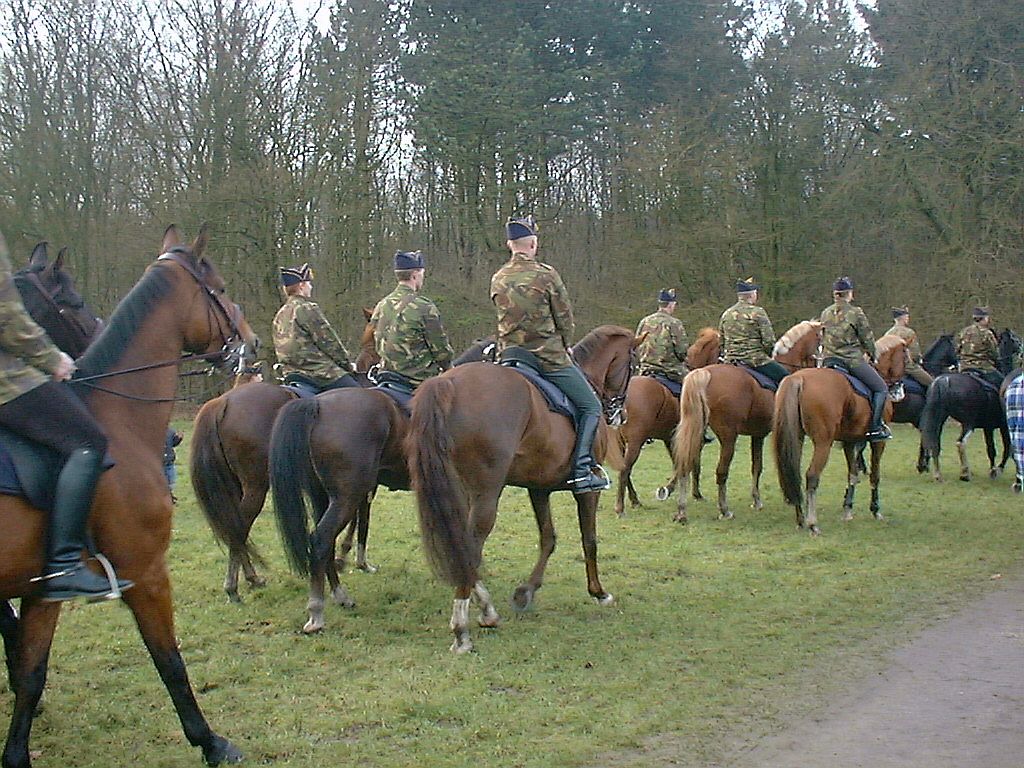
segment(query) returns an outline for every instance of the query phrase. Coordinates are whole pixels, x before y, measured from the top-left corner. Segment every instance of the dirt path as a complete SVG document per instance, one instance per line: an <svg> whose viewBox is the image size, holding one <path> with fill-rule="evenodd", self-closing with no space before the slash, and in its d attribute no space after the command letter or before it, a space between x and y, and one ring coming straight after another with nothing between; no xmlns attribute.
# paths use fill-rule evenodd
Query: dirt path
<svg viewBox="0 0 1024 768"><path fill-rule="evenodd" d="M1014 577L949 618L933 623L909 639L906 644L884 657L876 673L845 688L824 706L803 719L742 748L714 765L733 768L1020 768L1024 765L1024 578Z"/></svg>

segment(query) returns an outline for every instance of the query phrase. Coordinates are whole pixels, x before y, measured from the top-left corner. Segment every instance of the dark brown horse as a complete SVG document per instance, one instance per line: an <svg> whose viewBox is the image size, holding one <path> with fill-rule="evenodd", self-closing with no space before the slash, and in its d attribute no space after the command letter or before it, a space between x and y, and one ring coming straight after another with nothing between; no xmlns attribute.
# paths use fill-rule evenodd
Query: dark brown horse
<svg viewBox="0 0 1024 768"><path fill-rule="evenodd" d="M40 242L34 248L28 265L14 274L14 281L28 312L60 349L76 358L82 354L102 327L102 323L80 295L69 272L64 267L64 259L67 249L61 249L55 261L49 262L47 242ZM17 632L17 617L10 603L4 599L0 604L0 635L3 639L9 677L13 681L14 646Z"/></svg>
<svg viewBox="0 0 1024 768"><path fill-rule="evenodd" d="M256 348L256 340L237 307L224 294L224 282L203 255L207 240L204 232L189 248L173 226L165 232L162 255L117 308L108 326L79 362L76 388L106 432L115 466L104 474L99 484L90 521L90 535L115 566L118 574L136 583L124 596L152 659L172 699L189 743L200 747L208 765L239 761L242 755L229 741L212 731L197 705L176 640L169 578L165 558L171 534L172 504L162 465L163 447L177 383L178 364L182 350L219 362ZM0 599L22 597L22 611L16 655L16 698L3 759L4 768L29 768L28 744L33 714L43 689L52 639L62 604L42 602L33 578L41 572L44 557L47 516L20 497L2 496L0 502Z"/></svg>
<svg viewBox="0 0 1024 768"><path fill-rule="evenodd" d="M871 417L871 410L867 399L857 394L843 373L827 368L816 368L797 372L785 378L776 396L773 423L773 437L778 475L785 500L796 508L797 525L809 529L813 536L819 534L816 510L816 496L821 474L828 460L832 445L836 441L842 442L848 470L848 481L843 505L845 522L852 519L855 487L859 478L858 460ZM906 359L905 341L895 336L882 336L875 345L879 372L890 384L902 377ZM881 520L879 489L881 460L886 442L872 442L870 474L871 496L870 508L875 518ZM805 434L813 441L813 455L806 473L806 499L800 482L801 456ZM889 420L892 410L892 401L886 401L884 417Z"/></svg>
<svg viewBox="0 0 1024 768"><path fill-rule="evenodd" d="M763 447L765 438L771 429L774 406L774 392L764 388L745 370L735 365L717 364L693 371L686 376L680 400L680 414L674 442L675 478L682 484L674 521L687 523L687 486L690 476L699 471L705 431L710 426L719 440L720 449L716 475L720 519L731 519L733 515L728 506L726 485L738 437L745 434L751 437L752 506L756 511L762 508L759 482L763 465ZM821 323L804 321L787 331L776 344L773 358L791 371L814 366L821 335Z"/></svg>
<svg viewBox="0 0 1024 768"><path fill-rule="evenodd" d="M494 627L499 618L480 576L482 548L495 522L499 498L505 485L527 487L540 535L539 557L531 574L515 591L512 604L519 610L527 608L542 583L544 570L556 543L550 508L550 493L566 489L575 438L571 420L550 412L541 394L520 373L486 363L470 363L422 383L415 396L407 446L411 478L417 498L423 542L434 571L456 589L450 627L456 637L450 649L461 654L472 649L469 628L469 605L471 593L478 599L481 609L480 625ZM630 330L606 324L593 330L572 349L576 362L586 374L606 408L624 398L630 377L636 341ZM599 492L575 495L590 594L603 606L614 602L599 581L597 563L596 515ZM621 465L617 441L602 424L594 452L598 459Z"/></svg>
<svg viewBox="0 0 1024 768"><path fill-rule="evenodd" d="M231 602L239 602L238 581L240 569L252 589L262 586L266 583L256 570L254 562L261 563L261 558L249 540L251 528L263 508L269 488L268 460L271 430L279 410L296 397L291 391L272 383L256 382L239 385L204 404L195 417L190 457L190 476L197 500L217 540L228 548L228 562L224 588ZM366 325L362 334L356 365L357 371L364 372L379 361L374 348L373 329L369 322L372 311L363 309ZM372 572L373 568L366 560L366 522L361 521L358 526L360 534L356 565L362 570ZM357 526L352 525L343 543L343 557L351 548L353 533Z"/></svg>
<svg viewBox="0 0 1024 768"><path fill-rule="evenodd" d="M624 467L619 473L619 483L616 493L615 513L624 517L624 499L628 491L631 506L635 509L642 505L632 482L631 473L647 441L662 440L671 459L673 455L672 438L679 418L679 399L655 378L648 376L633 376L630 382L625 401L625 421L617 431L624 457ZM718 330L704 327L687 352L687 366L690 370L717 362L720 346ZM674 477L657 491L657 498L664 501L676 487ZM699 476L693 486L694 498L700 499Z"/></svg>

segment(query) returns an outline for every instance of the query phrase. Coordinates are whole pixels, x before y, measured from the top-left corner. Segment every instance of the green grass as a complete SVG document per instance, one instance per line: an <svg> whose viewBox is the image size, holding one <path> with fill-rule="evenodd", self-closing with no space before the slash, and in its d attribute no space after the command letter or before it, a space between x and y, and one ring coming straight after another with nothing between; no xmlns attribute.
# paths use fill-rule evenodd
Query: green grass
<svg viewBox="0 0 1024 768"><path fill-rule="evenodd" d="M620 521L612 515L612 494L603 495L599 524L601 578L617 602L604 609L588 598L571 495L555 494L555 519L561 538L534 610L516 617L506 599L532 566L538 538L525 491L507 489L487 549L487 584L503 612L498 630L474 629L475 654L460 658L448 653L451 591L429 575L419 545L415 508L409 493L380 493L371 525L370 560L382 568L378 574L349 573L344 580L359 605L351 612L329 605L326 631L312 638L301 635L307 587L287 571L269 508L255 526L255 538L269 562L267 587L230 606L221 589L226 555L215 545L190 492L184 459L170 560L181 645L198 698L213 727L241 747L249 763L288 766L561 766L645 762L643 745L668 742L678 764L701 765L736 734L755 733L765 722L845 676L921 621L961 602L1016 564L1024 525L1020 499L1009 491L1010 476L937 485L913 471L917 434L900 427L883 463L883 523L871 520L866 480L858 492L856 520L843 525L839 518L845 470L841 451L834 450L819 497L820 539L796 532L793 512L782 503L771 465L764 475L765 510L749 512L747 444L734 462L730 498L738 519L718 522L713 501L691 504L689 526L670 523L676 500L653 502L653 491L670 470L662 447L647 447L633 477L646 505ZM113 606L71 606L63 613L52 658L45 710L35 723L32 745L38 766L195 766L201 757L183 738L175 714L126 610ZM705 453L705 493L714 496L714 444ZM975 471L985 467L980 435L970 447ZM947 428L946 471L954 469L955 451Z"/></svg>

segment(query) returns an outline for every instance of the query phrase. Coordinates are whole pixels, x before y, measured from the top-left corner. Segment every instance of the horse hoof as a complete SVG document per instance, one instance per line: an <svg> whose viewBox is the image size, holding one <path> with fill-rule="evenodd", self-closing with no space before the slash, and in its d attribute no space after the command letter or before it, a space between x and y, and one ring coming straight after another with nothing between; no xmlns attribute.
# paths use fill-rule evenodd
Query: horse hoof
<svg viewBox="0 0 1024 768"><path fill-rule="evenodd" d="M763 502L759 501L753 502L750 506L751 509L755 511L761 511L763 508Z"/></svg>
<svg viewBox="0 0 1024 768"><path fill-rule="evenodd" d="M520 585L515 591L511 599L512 608L517 612L522 612L528 610L533 603L534 590L525 585Z"/></svg>
<svg viewBox="0 0 1024 768"><path fill-rule="evenodd" d="M324 620L321 618L318 619L310 618L304 625L302 629L303 634L310 635L317 634L324 628L325 624Z"/></svg>
<svg viewBox="0 0 1024 768"><path fill-rule="evenodd" d="M610 593L605 593L594 598L600 606L609 606L614 604L614 596Z"/></svg>
<svg viewBox="0 0 1024 768"><path fill-rule="evenodd" d="M657 501L666 501L672 493L667 487L663 486L658 488L655 493L655 497Z"/></svg>
<svg viewBox="0 0 1024 768"><path fill-rule="evenodd" d="M265 587L267 583L266 579L262 577L256 577L256 578L247 580L249 585L250 589L259 589Z"/></svg>
<svg viewBox="0 0 1024 768"><path fill-rule="evenodd" d="M217 766L223 764L237 764L243 761L243 757L242 752L229 741L219 736L215 736L213 742L208 748L204 748L204 759L207 765L212 766Z"/></svg>
<svg viewBox="0 0 1024 768"><path fill-rule="evenodd" d="M619 519L623 519L627 517L627 512L623 509L617 509L615 512L616 514Z"/></svg>
<svg viewBox="0 0 1024 768"><path fill-rule="evenodd" d="M734 515L731 511L727 511L719 514L718 520L730 520L734 519Z"/></svg>
<svg viewBox="0 0 1024 768"><path fill-rule="evenodd" d="M808 530L812 537L818 537L821 533L820 528L816 525L811 525Z"/></svg>
<svg viewBox="0 0 1024 768"><path fill-rule="evenodd" d="M344 588L340 586L332 592L332 598L334 603L344 608L351 609L356 606L356 602L352 599Z"/></svg>
<svg viewBox="0 0 1024 768"><path fill-rule="evenodd" d="M849 522L854 519L854 515L852 510L844 510L842 517L842 522Z"/></svg>
<svg viewBox="0 0 1024 768"><path fill-rule="evenodd" d="M362 572L368 574L375 574L379 571L378 567L373 565L368 562L366 562L357 565L357 569Z"/></svg>
<svg viewBox="0 0 1024 768"><path fill-rule="evenodd" d="M968 475L959 475L959 480L963 482L970 482L972 476Z"/></svg>
<svg viewBox="0 0 1024 768"><path fill-rule="evenodd" d="M884 521L884 517L880 511L874 511L873 514L874 519L880 521Z"/></svg>
<svg viewBox="0 0 1024 768"><path fill-rule="evenodd" d="M685 526L688 522L687 515L684 513L678 513L673 516L672 520Z"/></svg>
<svg viewBox="0 0 1024 768"><path fill-rule="evenodd" d="M998 468L994 468L989 471L989 475L990 479L996 479L1000 476L1000 471Z"/></svg>
<svg viewBox="0 0 1024 768"><path fill-rule="evenodd" d="M478 625L483 628L497 628L500 623L500 618L497 612L493 610L481 614L478 620Z"/></svg>
<svg viewBox="0 0 1024 768"><path fill-rule="evenodd" d="M703 495L699 492L693 494L692 498L696 501L703 501L705 500Z"/></svg>
<svg viewBox="0 0 1024 768"><path fill-rule="evenodd" d="M450 651L456 654L460 655L468 653L473 650L473 645L468 635L468 634L461 637L457 637L450 646Z"/></svg>
<svg viewBox="0 0 1024 768"><path fill-rule="evenodd" d="M237 591L233 592L229 591L228 590L227 595L230 603L241 605L243 601L241 597Z"/></svg>

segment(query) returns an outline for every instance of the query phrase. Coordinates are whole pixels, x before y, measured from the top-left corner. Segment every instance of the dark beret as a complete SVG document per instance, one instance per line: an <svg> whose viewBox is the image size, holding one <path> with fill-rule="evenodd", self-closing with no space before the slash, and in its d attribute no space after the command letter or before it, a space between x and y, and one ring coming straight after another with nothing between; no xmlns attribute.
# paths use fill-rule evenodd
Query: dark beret
<svg viewBox="0 0 1024 768"><path fill-rule="evenodd" d="M852 290L854 286L852 281L849 277L845 276L839 278L834 281L832 288L833 292L842 292Z"/></svg>
<svg viewBox="0 0 1024 768"><path fill-rule="evenodd" d="M424 255L421 251L409 252L405 252L397 251L394 256L394 268L396 271L401 270L410 270L423 269L425 266L425 260Z"/></svg>
<svg viewBox="0 0 1024 768"><path fill-rule="evenodd" d="M674 289L668 288L660 289L658 296L658 302L665 303L676 302L676 293Z"/></svg>
<svg viewBox="0 0 1024 768"><path fill-rule="evenodd" d="M514 240L537 235L538 229L537 225L532 215L524 217L511 217L506 224L507 240Z"/></svg>
<svg viewBox="0 0 1024 768"><path fill-rule="evenodd" d="M737 280L735 288L737 293L747 293L759 290L760 286L754 282L753 277L747 277L749 278Z"/></svg>
<svg viewBox="0 0 1024 768"><path fill-rule="evenodd" d="M313 276L313 272L308 263L304 263L296 267L285 267L280 269L280 277L282 285L286 287L295 285L302 282L312 281Z"/></svg>

